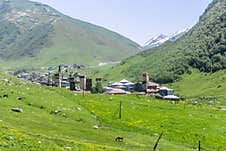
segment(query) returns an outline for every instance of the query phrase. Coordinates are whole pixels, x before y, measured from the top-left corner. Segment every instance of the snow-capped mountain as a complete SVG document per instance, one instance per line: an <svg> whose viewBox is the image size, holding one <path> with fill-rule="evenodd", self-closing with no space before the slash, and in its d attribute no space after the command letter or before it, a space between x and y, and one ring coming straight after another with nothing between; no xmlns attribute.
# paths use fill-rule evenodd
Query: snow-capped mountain
<svg viewBox="0 0 226 151"><path fill-rule="evenodd" d="M170 36L170 38L171 36L170 41L174 42L175 41L181 37L185 34L190 30L189 28L185 28L185 29L180 30L175 33L174 34Z"/></svg>
<svg viewBox="0 0 226 151"><path fill-rule="evenodd" d="M162 34L161 35L151 38L150 40L145 43L144 47L145 49L149 49L155 47L156 47L164 43L170 39L170 37Z"/></svg>
<svg viewBox="0 0 226 151"><path fill-rule="evenodd" d="M175 41L189 31L189 30L187 27L186 29L180 30L173 34L168 36L167 35L161 34L158 36L152 38L144 44L143 50L145 50L155 47L159 46L163 44L168 41L172 41L173 42Z"/></svg>

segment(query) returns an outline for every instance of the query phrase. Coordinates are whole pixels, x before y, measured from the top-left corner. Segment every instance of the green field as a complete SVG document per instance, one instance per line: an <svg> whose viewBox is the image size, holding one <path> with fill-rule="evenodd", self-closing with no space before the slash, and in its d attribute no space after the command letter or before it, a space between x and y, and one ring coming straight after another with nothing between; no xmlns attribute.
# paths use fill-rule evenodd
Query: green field
<svg viewBox="0 0 226 151"><path fill-rule="evenodd" d="M226 120L226 116L225 112L213 107L205 105L194 106L183 102L176 104L169 102L158 100L151 97L138 96L134 95L115 96L103 95L87 95L75 94L63 89L44 87L29 84L25 81L21 81L5 75L0 75L0 82L1 86L0 93L0 123L0 150L62 150L70 148L72 150L134 150L136 151L152 149L159 135L163 131L164 133L158 147L159 150L195 150L199 139L203 148L207 150L225 150L226 143ZM120 100L122 103L122 119L118 119L118 108ZM121 143L113 141L118 136L123 136L125 141ZM16 113L11 111L11 108L19 108L23 109L23 113ZM94 129L93 125L100 125L100 129ZM8 95L8 97L3 98L4 95Z"/></svg>

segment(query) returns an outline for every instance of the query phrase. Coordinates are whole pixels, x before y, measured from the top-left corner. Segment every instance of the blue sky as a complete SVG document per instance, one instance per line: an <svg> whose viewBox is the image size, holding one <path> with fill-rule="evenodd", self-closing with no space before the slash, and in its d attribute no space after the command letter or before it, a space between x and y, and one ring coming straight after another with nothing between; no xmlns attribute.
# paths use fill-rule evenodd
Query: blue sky
<svg viewBox="0 0 226 151"><path fill-rule="evenodd" d="M148 40L152 37L161 34L172 34L179 30L192 26L197 23L199 17L204 11L212 0L32 0L34 1L38 1L49 5L61 12L72 17L98 25L114 31L119 33L142 45Z"/></svg>

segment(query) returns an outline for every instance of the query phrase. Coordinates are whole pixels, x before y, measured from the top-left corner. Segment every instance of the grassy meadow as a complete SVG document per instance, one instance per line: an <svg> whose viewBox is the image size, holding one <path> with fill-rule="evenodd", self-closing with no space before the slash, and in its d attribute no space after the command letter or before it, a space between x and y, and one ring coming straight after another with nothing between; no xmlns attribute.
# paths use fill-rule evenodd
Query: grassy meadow
<svg viewBox="0 0 226 151"><path fill-rule="evenodd" d="M174 90L175 88L175 92L182 96L186 97L187 100L191 100L189 102L196 101L219 107L224 108L226 107L226 92L225 94L226 87L225 82L226 84L226 75L225 77L226 70L219 71L214 73L203 73L196 70L192 70L192 74L186 74L182 76L180 80L171 84L168 84L168 86L173 88Z"/></svg>
<svg viewBox="0 0 226 151"><path fill-rule="evenodd" d="M197 147L197 143L200 139L203 150L225 150L226 142L226 115L224 111L205 105L196 106L182 102L176 104L171 102L158 100L154 98L150 97L131 95L118 96L102 95L76 94L63 89L44 87L29 84L25 81L21 81L5 75L0 75L0 82L1 86L0 93L0 150L68 150L86 150L90 151L97 150L134 150L136 151L152 149L158 137L163 130L163 136L159 143L158 150L189 150L195 150ZM122 119L118 119L119 111L119 102L122 101ZM116 136L124 136L124 142L115 142ZM23 109L23 113L12 112L11 108L19 108ZM96 125L100 127L97 129L92 127Z"/></svg>

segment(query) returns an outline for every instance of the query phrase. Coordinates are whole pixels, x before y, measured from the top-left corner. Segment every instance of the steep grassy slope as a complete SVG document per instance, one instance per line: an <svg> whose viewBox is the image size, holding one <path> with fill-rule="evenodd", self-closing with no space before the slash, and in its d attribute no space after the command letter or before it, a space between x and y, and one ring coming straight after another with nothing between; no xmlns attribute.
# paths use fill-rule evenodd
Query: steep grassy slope
<svg viewBox="0 0 226 151"><path fill-rule="evenodd" d="M119 61L138 52L138 45L130 40L118 34L103 28L79 20L73 19L64 15L49 7L49 6L38 3L25 0L0 0L0 56L3 65L7 67L34 66L45 66L63 63L76 63L90 65L97 65L101 62Z"/></svg>
<svg viewBox="0 0 226 151"><path fill-rule="evenodd" d="M82 96L62 89L42 87L28 84L24 81L19 81L11 77L0 74L0 81L1 86L0 93L0 149L5 150L54 150L64 150L65 147L69 147L73 150L138 150L150 150L153 146L159 134L164 130L164 135L159 144L159 150L189 150L193 150L197 145L197 141L201 140L203 148L211 150L225 150L225 120L225 111L203 105L199 106L194 106L186 104L184 109L184 103L174 104L153 99L149 97L127 96L89 95ZM118 105L120 100L123 104L122 113L122 119L118 120ZM118 143L114 141L114 137L122 135L125 139L123 143ZM11 108L19 108L23 109L23 113L16 113L11 111ZM100 125L101 129L94 129L93 125ZM2 96L9 95L6 97Z"/></svg>
<svg viewBox="0 0 226 151"><path fill-rule="evenodd" d="M189 100L191 101L202 100L202 102L207 103L211 105L217 104L226 106L226 96L225 92L226 88L226 79L225 75L226 71L225 70L213 73L201 73L200 71L194 70L193 69L192 74L186 74L182 76L180 81L175 82L171 84L168 85L173 88L179 95L184 96Z"/></svg>
<svg viewBox="0 0 226 151"><path fill-rule="evenodd" d="M213 1L206 10L204 14L200 18L199 22L185 35L175 42L169 42L159 47L151 49L129 58L122 61L122 63L114 68L106 74L105 73L105 78L109 79L116 76L121 77L125 76L133 80L138 80L143 71L147 71L149 72L153 80L161 83L165 83L172 82L178 78L185 73L190 73L190 67L196 68L203 72L215 72L226 68L226 54L225 56L226 48L226 0L213 0ZM114 73L118 73L121 75L115 75Z"/></svg>

